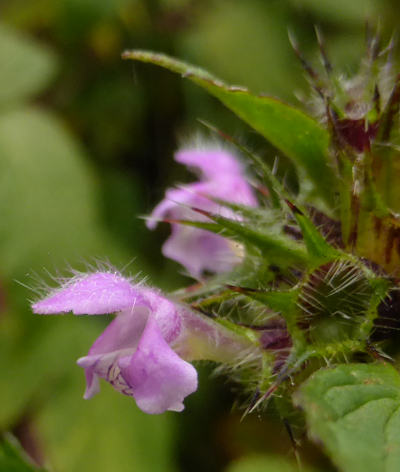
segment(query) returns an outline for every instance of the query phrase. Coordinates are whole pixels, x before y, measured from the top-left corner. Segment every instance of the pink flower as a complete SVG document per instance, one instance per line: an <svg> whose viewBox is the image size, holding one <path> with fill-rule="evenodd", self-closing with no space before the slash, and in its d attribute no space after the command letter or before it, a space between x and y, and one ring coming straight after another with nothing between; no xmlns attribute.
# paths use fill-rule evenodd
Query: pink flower
<svg viewBox="0 0 400 472"><path fill-rule="evenodd" d="M157 220L162 219L207 221L207 218L193 212L190 208L194 207L219 214L231 218L235 217L232 211L214 202L207 197L217 198L231 202L256 207L257 202L252 190L245 178L243 167L233 154L221 149L212 148L208 149L188 149L179 151L175 156L175 160L190 167L196 167L200 172L200 181L183 186L179 188L167 190L165 197L154 209L148 222L148 228L153 229L157 224ZM217 273L228 271L242 259L236 250L234 243L219 235L200 229L173 223L171 227L171 235L164 244L162 250L164 255L182 264L193 277L197 278L205 271Z"/></svg>
<svg viewBox="0 0 400 472"><path fill-rule="evenodd" d="M90 349L88 355L79 359L77 364L85 369L87 385L84 397L89 398L99 391L99 377L109 381L117 391L134 398L139 408L146 413L157 414L167 410L183 411L183 399L197 389L197 373L193 366L184 360L175 352L174 347L185 334L184 317L187 310L164 297L157 291L141 285L135 285L118 273L104 272L98 272L90 274L78 276L33 305L33 312L41 314L47 314L71 312L76 315L96 315L117 312L116 317L94 343Z"/></svg>

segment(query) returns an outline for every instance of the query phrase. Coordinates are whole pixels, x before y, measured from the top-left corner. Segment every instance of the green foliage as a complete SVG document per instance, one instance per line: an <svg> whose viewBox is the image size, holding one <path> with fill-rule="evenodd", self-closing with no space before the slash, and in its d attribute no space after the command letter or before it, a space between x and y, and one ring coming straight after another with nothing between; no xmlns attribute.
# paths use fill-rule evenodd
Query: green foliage
<svg viewBox="0 0 400 472"><path fill-rule="evenodd" d="M253 267L276 263L275 275L263 281L260 271L252 271L249 287L231 284L227 288L269 308L273 313L264 314L264 325L257 323L257 328L266 331L259 338L265 350L271 353L264 361L277 369L276 380L259 378L262 366L256 365L247 377L259 380L256 392L247 411L252 411L266 400L308 360L306 376L316 371L297 393L296 402L304 408L311 433L322 440L332 460L344 471L398 470L399 465L398 443L394 439L400 423L397 417L400 399L398 392L400 378L392 367L379 365L343 365L332 370L320 370L322 360L354 359L361 352L380 356L379 349L370 343L375 321L385 304L391 302L386 297L390 283L383 271L398 270L398 255L390 258L397 249L399 218L385 203L375 185L385 153L379 154L379 141L374 145L380 118L385 127L392 128L398 108L398 90L395 85L390 99L382 99L382 109L395 110L381 115L379 88L385 85L380 76L379 86L371 87L371 75L378 81L379 57L378 39L370 39L367 48L368 61L362 67L358 78L364 97L351 82L333 77L320 39L320 46L326 68L323 80L306 64L317 97L315 107L324 118L326 129L303 113L271 98L256 96L241 87L229 86L207 72L165 55L142 51L127 51L123 58L156 64L188 78L217 98L293 160L298 167L301 187L298 197L302 204L308 182L312 182L317 193L324 198L331 214L335 214L334 197L338 189L336 175L340 176L342 189L338 195L343 227L323 213L313 212L314 200L301 205L286 196L267 169L263 178L272 191L271 203L264 210L266 216L274 211L282 217L281 225L262 225L263 216L226 205L241 216L237 221L200 211L214 223L187 221L180 222L235 238L247 247L253 246L260 250L258 254L250 250L251 258L258 260ZM292 212L291 219L281 207L282 197L286 200ZM296 259L292 255L305 246L307 253ZM378 240L385 230L386 248ZM369 264L369 260L379 263L384 270ZM361 114L367 100L369 114ZM199 301L199 306L207 305L207 299ZM250 155L251 159L258 164L258 158ZM379 435L374 449L374 435ZM396 173L383 177L390 180ZM380 253L373 249L374 244L378 246ZM361 107L352 109L354 102Z"/></svg>
<svg viewBox="0 0 400 472"><path fill-rule="evenodd" d="M287 292L281 291L270 291L266 292L248 291L242 290L246 295L264 304L269 307L274 311L283 313L283 316L288 316L292 315L294 310L295 310L297 298L298 295L297 290L292 290Z"/></svg>
<svg viewBox="0 0 400 472"><path fill-rule="evenodd" d="M297 65L293 60L292 52L287 37L288 14L291 6L284 2L268 3L253 1L243 3L232 0L225 0L221 2L214 2L212 8L205 8L192 29L188 30L178 46L178 57L190 57L195 63L207 65L207 68L230 81L246 84L253 90L257 92L263 92L267 90L273 94L292 100L292 91L298 84L296 77L298 70ZM241 33L239 41L237 34L238 29ZM231 59L240 57L240 61ZM212 43L212 48L208 47Z"/></svg>
<svg viewBox="0 0 400 472"><path fill-rule="evenodd" d="M296 403L304 409L310 434L317 442L322 441L323 446L333 462L344 472L374 472L378 471L393 472L400 470L400 444L399 440L400 422L400 375L392 366L383 364L348 364L329 369L322 369L313 374L300 388L295 399Z"/></svg>
<svg viewBox="0 0 400 472"><path fill-rule="evenodd" d="M4 222L0 231L2 246L0 253L3 274L14 275L33 268L37 268L48 262L59 264L67 257L72 258L80 257L77 249L83 256L90 248L93 256L100 250L102 230L98 224L95 206L96 188L94 176L86 162L83 151L63 125L53 116L36 108L24 107L0 113L0 206Z"/></svg>
<svg viewBox="0 0 400 472"><path fill-rule="evenodd" d="M0 24L0 62L2 65L0 77L0 107L25 100L43 89L54 75L57 67L57 61L55 56L51 50L43 46L34 43L29 39L3 24Z"/></svg>
<svg viewBox="0 0 400 472"><path fill-rule="evenodd" d="M200 222L185 220L178 223L203 229L232 238L246 245L254 246L260 250L264 257L268 259L269 263L278 263L283 267L290 264L303 264L307 261L305 249L301 244L297 244L290 239L279 234L275 234L272 232L267 232L262 230L254 229L247 224L222 217L216 214L208 215L215 223Z"/></svg>
<svg viewBox="0 0 400 472"><path fill-rule="evenodd" d="M247 123L293 160L298 168L307 171L309 177L324 199L328 202L332 202L332 192L336 185L335 175L328 164L328 155L329 135L316 121L299 110L271 97L254 95L245 88L227 85L207 72L199 68L165 55L144 51L126 51L122 58L152 63L176 72L189 79L206 90L217 98Z"/></svg>
<svg viewBox="0 0 400 472"><path fill-rule="evenodd" d="M3 223L0 233L1 299L6 298L6 306L0 313L0 367L3 373L0 395L0 429L11 428L27 415L31 417L50 463L60 472L87 470L172 470L171 417L144 418L127 398L119 397L109 388L89 403L79 399L83 389L83 373L73 363L102 329L104 321L33 318L25 306L26 291L11 282L15 278L26 284L26 273L45 267L51 269L94 255L120 255L120 248L100 224L101 191L111 217L106 225L131 248L130 241L139 237L129 201L140 202L159 191L171 174L168 158L175 129L185 127L182 110L195 117L211 114L220 118L217 106L200 92L157 79L132 80L130 71L113 62L123 45L142 45L154 49L159 48L208 66L222 76L249 84L256 90L267 89L290 99L293 89L301 88L286 38L287 25L294 25L309 50L314 48L310 39L311 23L322 23L335 40L327 42L349 72L358 54L365 9L396 18L386 2L295 0L285 3L263 2L207 1L198 6L189 1L128 2L50 0L4 1L3 17L52 41L61 53L59 62L51 51L2 26L0 30L0 58L4 66L0 78L0 207ZM329 132L303 112L270 97L257 96L239 87L230 87L200 70L161 55L146 55L138 51L136 59L154 62L184 75L210 92L296 163L301 187L299 196L289 185L288 195L264 161L253 159L271 194L279 225L269 225L270 206L253 213L231 207L245 218L231 221L221 218L212 223L183 222L233 237L247 246L247 259L233 273L213 279L201 289L199 307L210 305L210 313L224 316L235 308L240 320L267 327L284 318L295 341L301 333L307 340L308 363L295 363L302 353L294 349L288 362L285 347L265 355L269 369L276 362L277 382L306 376L321 366L322 358L340 360L369 352L378 357L383 345L368 344L379 308L393 305L387 295L389 279L367 261L381 262L389 275L398 269L398 260L385 262L399 244L391 217L380 222L369 210L382 210L375 191L368 187L357 228L358 209L352 201L354 171L363 171L363 165L353 166L354 156L344 163L338 186L333 157L328 154ZM313 381L326 373L321 370L305 384L299 397L308 419L333 459L351 461L350 471L365 470L359 464L385 470L380 463L367 460L385 442L380 426L386 414L385 402L397 402L396 374L375 373L385 394L389 389L394 396L361 406L372 414L360 421L337 415L346 410L345 394L338 399L342 383L326 392ZM330 215L341 212L343 241L347 244L358 228L360 245L337 248L330 238L335 222L320 223L305 204L321 209L318 200L303 199L310 187L323 198ZM388 150L376 183L386 205L398 212L398 185L389 185L397 171L398 148ZM41 99L46 105L66 113L70 128L78 131L92 150L85 153L63 122L43 109L25 104L27 99L42 91L61 64L60 82ZM272 456L243 460L231 467L235 472L297 470L293 462ZM350 396L350 408L366 395L371 377L364 376ZM386 450L387 470L395 470L397 442L389 437ZM345 252L351 252L350 266L332 278L333 260L348 260ZM159 174L148 171L148 185L133 186L144 180L139 166L160 169ZM282 197L294 202L302 212L287 213ZM396 420L389 419L385 433L396 437ZM359 172L359 189L371 178ZM346 329L336 338L338 319ZM383 157L379 142L372 153ZM173 286L170 272L162 283ZM367 429L378 433L375 445ZM384 369L367 364L356 369ZM243 140L256 139L251 131ZM237 455L229 443L229 454Z"/></svg>
<svg viewBox="0 0 400 472"><path fill-rule="evenodd" d="M304 241L308 251L309 259L311 264L319 265L335 259L341 254L330 245L318 230L310 219L300 210L290 202L288 203L301 230Z"/></svg>
<svg viewBox="0 0 400 472"><path fill-rule="evenodd" d="M279 456L257 455L242 458L237 461L233 462L226 472L269 472L267 471L276 472L299 472L299 465L294 462ZM315 469L302 465L300 470L304 472L316 472Z"/></svg>
<svg viewBox="0 0 400 472"><path fill-rule="evenodd" d="M14 437L10 435L4 435L0 440L0 472L45 472L44 469L36 467L28 457L22 448Z"/></svg>
<svg viewBox="0 0 400 472"><path fill-rule="evenodd" d="M372 18L377 15L379 15L379 8L377 3L372 0L355 0L351 2L348 2L344 0L327 0L323 2L316 0L302 0L302 7L309 9L310 13L315 14L323 18L328 16L330 20L335 20L341 23L348 23L354 27L358 25L363 26L364 18ZM296 0L290 0L293 2Z"/></svg>
<svg viewBox="0 0 400 472"><path fill-rule="evenodd" d="M0 431L13 430L21 421L31 423L43 456L57 471L111 470L118 465L118 470L167 471L172 469L171 442L173 438L171 418L148 417L141 413L129 398L119 398L110 388L92 402L83 401L84 373L76 364L76 359L85 353L105 324L92 318L86 320L62 318L57 319L32 317L26 298L37 295L44 283L35 280L35 272L50 284L55 282L43 273L43 267L52 272L65 267L68 262L78 269L95 257L128 260L131 255L126 255L102 225L99 209L99 176L88 162L89 157L65 123L42 107L29 105L26 100L42 89L54 74L57 62L50 51L30 40L23 39L11 29L0 26L0 57L4 66L0 79L0 208L3 222L0 229L1 293L7 301L0 314L0 368L3 373L0 383L0 403L6 407L0 409ZM19 453L13 442L4 442L0 451L0 470L6 472L39 470L18 460ZM32 286L31 292L21 285Z"/></svg>

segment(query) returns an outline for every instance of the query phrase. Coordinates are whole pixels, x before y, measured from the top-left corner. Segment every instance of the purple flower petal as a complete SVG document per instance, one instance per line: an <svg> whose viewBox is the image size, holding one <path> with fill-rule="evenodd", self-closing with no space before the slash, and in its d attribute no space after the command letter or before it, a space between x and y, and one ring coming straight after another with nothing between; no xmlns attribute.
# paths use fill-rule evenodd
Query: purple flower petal
<svg viewBox="0 0 400 472"><path fill-rule="evenodd" d="M171 235L164 244L162 248L163 255L178 262L185 267L188 273L197 278L201 276L204 271L214 272L215 273L229 271L240 261L239 253L235 254L233 250L234 243L219 235L203 230L182 225L172 225L172 230Z"/></svg>
<svg viewBox="0 0 400 472"><path fill-rule="evenodd" d="M115 389L126 395L134 396L135 389L139 388L139 398L141 389L135 383L134 387L119 368L121 359L129 359L132 363L127 372L136 372L135 365L142 371L145 360L139 352L143 353L143 349L149 352L150 366L150 371L155 371L154 358L160 357L160 365L166 366L173 361L178 366L164 373L164 383L169 376L173 384L177 379L174 401L170 400L172 393L167 393L161 404L169 404L163 409L173 409L177 411L183 408L182 401L188 390L186 382L180 387L180 376L182 372L179 365L183 366L184 371L193 374L194 368L181 359L169 346L167 342L173 342L179 337L182 327L181 317L179 313L180 308L154 290L144 287L131 287L133 295L130 308L120 312L93 344L89 351L88 355L79 359L77 364L85 369L85 373L87 385L84 398L90 398L99 391L99 376L113 385ZM90 282L104 278L93 276L106 275L101 273L87 276L85 280ZM63 296L74 295L76 287L71 292L69 283ZM112 296L113 284L108 287L108 297ZM107 290L103 286L102 296L107 296ZM147 387L152 380L146 377ZM90 287L91 283L83 284L85 288ZM82 288L82 281L78 281L78 287ZM158 351L153 355L152 350ZM75 303L74 296L71 303Z"/></svg>
<svg viewBox="0 0 400 472"><path fill-rule="evenodd" d="M229 218L235 218L235 214L229 209L214 202L210 198L217 198L231 202L252 206L257 206L257 201L249 184L243 176L243 169L240 163L232 154L220 149L192 149L179 151L176 155L176 160L189 166L197 167L202 173L202 180L184 186L180 188L167 190L165 197L153 211L147 225L152 230L160 219L207 221L207 218L191 210L192 207L216 213ZM234 249L234 244L222 237L203 230L172 223L172 232L162 249L164 255L182 264L191 275L198 278L204 271L217 272L215 273L228 271L242 259Z"/></svg>
<svg viewBox="0 0 400 472"><path fill-rule="evenodd" d="M175 153L175 160L180 163L184 164L189 167L194 167L199 169L205 179L215 180L220 178L227 174L234 175L232 174L243 175L243 167L237 158L233 154L222 149L214 149L210 148L198 149L194 148L192 149L184 149Z"/></svg>
<svg viewBox="0 0 400 472"><path fill-rule="evenodd" d="M136 300L141 297L140 291L131 284L129 280L123 277L119 273L103 272L98 272L87 275L83 275L72 279L60 288L54 291L46 298L36 303L32 306L34 312L40 314L48 314L72 312L76 315L85 314L93 315L111 313L124 310L134 305Z"/></svg>
<svg viewBox="0 0 400 472"><path fill-rule="evenodd" d="M100 377L112 384L115 389L126 395L133 396L141 409L148 413L160 413L166 410L180 411L184 408L182 402L185 396L195 391L197 387L197 374L194 368L178 356L169 346L162 333L163 326L159 326L156 316L145 307L137 307L131 312L124 313L116 317L99 338L94 343L87 356L79 359L77 364L85 369L87 385L84 398L90 398L99 391L98 378Z"/></svg>
<svg viewBox="0 0 400 472"><path fill-rule="evenodd" d="M186 310L166 298L157 291L153 289L142 288L143 296L151 308L150 316L155 320L163 336L167 343L172 343L179 337L183 328L182 323L182 312Z"/></svg>
<svg viewBox="0 0 400 472"><path fill-rule="evenodd" d="M133 353L137 347L147 322L150 312L149 307L143 306L135 306L132 310L122 313L115 318L98 338L91 347L87 356L80 358L77 362L85 371L87 386L84 398L90 398L99 391L98 377L101 377L113 384L116 389L126 394L131 394L127 389L127 385L118 378L119 370L117 363L120 356Z"/></svg>
<svg viewBox="0 0 400 472"><path fill-rule="evenodd" d="M208 189L202 182L199 187L199 183L194 183L179 188L167 190L165 197L154 209L149 220L146 222L148 229L153 229L157 226L158 222L157 220L168 219L192 219L199 220L199 215L194 212L190 207L200 208L205 210L210 209L216 205L204 195L208 195ZM204 194L203 197L200 192Z"/></svg>
<svg viewBox="0 0 400 472"><path fill-rule="evenodd" d="M89 369L85 369L85 373L86 381L87 386L84 395L84 399L88 399L100 392L99 378L94 372L94 371L95 370L87 368Z"/></svg>
<svg viewBox="0 0 400 472"><path fill-rule="evenodd" d="M141 410L150 414L158 414L168 410L181 412L184 408L183 401L186 396L194 392L197 388L197 373L193 366L182 359L173 351L163 337L155 321L150 317L136 351L132 356L120 357L119 364L121 375L132 389L132 394Z"/></svg>
<svg viewBox="0 0 400 472"><path fill-rule="evenodd" d="M90 349L88 355L91 356L129 349L134 350L138 344L145 327L150 314L150 309L144 305L135 306L129 311L123 312L116 316L103 332L96 340Z"/></svg>
<svg viewBox="0 0 400 472"><path fill-rule="evenodd" d="M88 399L99 392L99 377L104 379L110 383L117 391L131 397L133 392L132 389L121 374L118 362L121 356L132 355L132 350L122 350L120 351L114 351L107 353L95 355L91 355L78 359L77 364L85 369L85 374L87 385L84 398Z"/></svg>
<svg viewBox="0 0 400 472"><path fill-rule="evenodd" d="M140 285L133 286L129 280L116 273L99 272L72 279L45 299L36 303L33 307L35 312L40 313L66 312L96 314L111 312L119 313L93 344L87 356L80 358L77 362L85 371L87 385L84 398L90 398L99 391L99 378L105 379L118 391L126 395L133 396L142 410L149 413L160 413L166 410L181 411L183 407L183 399L197 389L197 374L195 369L176 354L169 345L178 342L183 333L183 316L186 310L170 301L157 291Z"/></svg>

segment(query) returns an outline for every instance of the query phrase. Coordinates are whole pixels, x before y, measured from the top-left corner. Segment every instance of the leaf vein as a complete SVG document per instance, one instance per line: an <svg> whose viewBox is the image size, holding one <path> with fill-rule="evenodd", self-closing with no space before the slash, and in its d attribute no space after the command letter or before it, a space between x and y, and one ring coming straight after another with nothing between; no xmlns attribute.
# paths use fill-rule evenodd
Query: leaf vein
<svg viewBox="0 0 400 472"><path fill-rule="evenodd" d="M395 400L395 398L394 397L386 396L382 396L382 397L371 399L359 405L358 405L353 409L340 416L336 421L341 420L345 418L349 415L356 412L356 411L369 404L373 402L374 402L386 399Z"/></svg>

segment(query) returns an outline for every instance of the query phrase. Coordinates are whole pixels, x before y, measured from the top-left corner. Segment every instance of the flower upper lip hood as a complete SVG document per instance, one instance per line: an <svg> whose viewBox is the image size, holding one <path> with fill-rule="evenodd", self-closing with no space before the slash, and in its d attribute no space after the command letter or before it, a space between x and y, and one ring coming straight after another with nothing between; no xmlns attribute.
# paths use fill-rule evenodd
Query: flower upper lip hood
<svg viewBox="0 0 400 472"><path fill-rule="evenodd" d="M206 148L201 148L183 149L177 152L174 157L176 161L189 167L193 167L199 170L202 176L202 180L221 180L227 177L236 175L239 176L243 176L243 166L239 161L232 153L220 148L204 147ZM249 196L251 200L255 201L253 196Z"/></svg>
<svg viewBox="0 0 400 472"><path fill-rule="evenodd" d="M181 150L175 154L175 161L200 170L200 181L167 190L165 197L155 208L147 225L152 230L160 219L184 219L202 221L208 219L194 212L189 208L194 207L204 210L214 212L229 218L235 216L231 210L216 203L208 197L224 200L231 202L255 207L258 203L251 188L244 176L244 170L239 160L231 153L226 150L216 148L194 149ZM173 223L171 227L172 233L163 246L162 250L164 255L182 264L193 277L199 278L204 271L217 272L226 272L242 259L235 253L233 243L221 236L201 229L185 226Z"/></svg>
<svg viewBox="0 0 400 472"><path fill-rule="evenodd" d="M71 312L77 315L95 315L117 312L116 317L94 343L90 349L88 355L79 359L78 364L85 369L87 384L85 398L89 398L99 391L99 376L112 384L114 388L122 393L133 397L140 409L147 413L154 414L161 413L167 410L178 411L184 410L183 399L197 389L197 373L193 366L184 360L174 351L173 346L183 334L184 328L182 321L183 308L167 299L157 291L141 285L136 285L116 272L98 272L90 274L77 276L42 300L33 305L33 312L41 314L62 313Z"/></svg>

